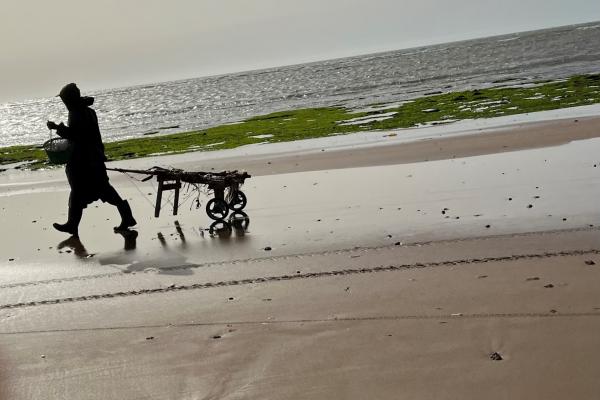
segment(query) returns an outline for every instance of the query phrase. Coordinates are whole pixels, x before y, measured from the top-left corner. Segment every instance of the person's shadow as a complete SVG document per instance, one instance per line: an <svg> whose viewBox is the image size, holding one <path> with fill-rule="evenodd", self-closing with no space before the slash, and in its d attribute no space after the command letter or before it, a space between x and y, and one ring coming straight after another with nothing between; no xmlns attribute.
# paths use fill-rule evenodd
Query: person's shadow
<svg viewBox="0 0 600 400"><path fill-rule="evenodd" d="M56 246L58 250L62 249L67 248L72 250L76 256L82 259L86 259L94 257L96 255L93 253L89 253L82 242L78 236L72 236L67 239L61 242ZM125 251L131 251L136 249L137 243L138 232L133 230L128 230L126 231L120 231L116 233L120 234L124 239L124 247L123 247Z"/></svg>
<svg viewBox="0 0 600 400"><path fill-rule="evenodd" d="M85 258L91 258L95 255L88 252L78 236L72 236L67 239L59 243L56 247L59 250L66 248L71 249L77 257L84 259Z"/></svg>
<svg viewBox="0 0 600 400"><path fill-rule="evenodd" d="M131 251L136 249L137 243L138 232L134 230L121 230L117 232L115 232L121 235L124 239L124 247L123 247L125 251Z"/></svg>

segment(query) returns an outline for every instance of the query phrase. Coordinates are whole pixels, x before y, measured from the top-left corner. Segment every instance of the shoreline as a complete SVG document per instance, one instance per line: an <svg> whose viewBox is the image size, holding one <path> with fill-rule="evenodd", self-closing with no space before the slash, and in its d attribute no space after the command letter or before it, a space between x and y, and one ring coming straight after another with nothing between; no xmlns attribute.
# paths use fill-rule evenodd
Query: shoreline
<svg viewBox="0 0 600 400"><path fill-rule="evenodd" d="M222 125L204 130L138 138L106 143L106 152L110 161L129 160L151 156L228 149L253 144L292 142L304 139L368 132L374 133L395 130L397 135L406 133L406 128L427 129L431 127L451 127L471 120L476 121L517 116L531 113L575 109L600 103L600 74L575 76L561 81L541 83L532 87L516 88L496 87L492 88L427 96L404 102L370 106L355 110L340 108L320 108L279 112L247 119L238 123ZM16 168L35 169L48 167L46 155L40 147L32 145L1 148L0 165L23 163Z"/></svg>
<svg viewBox="0 0 600 400"><path fill-rule="evenodd" d="M146 169L156 166L170 167L195 171L228 170L246 170L254 176L272 175L323 170L427 162L556 146L573 141L600 137L600 104L572 109L565 109L481 120L462 121L452 125L410 129L375 132L362 132L336 136L277 143L241 146L237 148L204 152L192 152L107 162L107 167L116 168ZM15 189L29 185L36 187L54 185L65 181L63 167L36 170L8 169L0 176L0 196L3 188ZM122 174L110 172L111 179L119 181L126 180Z"/></svg>

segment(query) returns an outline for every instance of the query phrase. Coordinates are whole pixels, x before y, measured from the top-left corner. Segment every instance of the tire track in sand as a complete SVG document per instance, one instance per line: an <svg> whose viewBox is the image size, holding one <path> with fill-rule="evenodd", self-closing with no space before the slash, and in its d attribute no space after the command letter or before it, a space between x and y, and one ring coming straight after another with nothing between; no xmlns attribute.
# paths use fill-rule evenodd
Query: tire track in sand
<svg viewBox="0 0 600 400"><path fill-rule="evenodd" d="M245 279L201 283L185 285L172 285L168 287L136 290L121 292L105 293L73 297L70 297L0 305L0 310L79 302L144 295L213 288L286 281L322 278L360 274L369 274L383 272L401 271L415 269L455 266L496 262L506 262L522 260L543 259L562 257L569 257L589 255L600 255L600 249L578 250L558 252L549 252L533 254L516 255L497 257L473 258L424 263L419 263L383 266L347 269L289 275L279 275Z"/></svg>

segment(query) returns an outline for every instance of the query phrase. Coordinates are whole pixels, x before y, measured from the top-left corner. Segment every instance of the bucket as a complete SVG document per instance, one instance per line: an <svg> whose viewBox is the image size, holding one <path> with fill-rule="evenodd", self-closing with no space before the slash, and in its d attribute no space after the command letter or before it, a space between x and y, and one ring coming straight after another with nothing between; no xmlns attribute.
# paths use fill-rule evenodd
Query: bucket
<svg viewBox="0 0 600 400"><path fill-rule="evenodd" d="M45 151L51 164L65 164L68 160L71 154L72 149L70 144L68 140L63 138L52 138L43 143L43 148Z"/></svg>

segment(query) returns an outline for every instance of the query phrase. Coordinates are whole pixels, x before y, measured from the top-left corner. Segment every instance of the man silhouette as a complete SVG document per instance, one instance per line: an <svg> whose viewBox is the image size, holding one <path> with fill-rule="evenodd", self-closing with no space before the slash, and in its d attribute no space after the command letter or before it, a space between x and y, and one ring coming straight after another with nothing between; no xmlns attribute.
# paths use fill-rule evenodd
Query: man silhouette
<svg viewBox="0 0 600 400"><path fill-rule="evenodd" d="M66 165L66 174L71 189L69 200L68 221L64 224L54 223L53 227L59 231L69 233L74 236L78 236L78 227L85 207L96 200L101 200L117 207L121 218L120 226L114 227L115 231L123 231L137 224L127 201L123 200L109 182L105 164L106 159L96 114L94 110L90 108L94 101L93 97L81 97L79 88L73 83L68 83L60 92L59 96L68 110L68 121L67 126L63 123L57 124L51 121L47 121L47 128L56 130L58 135L68 140L71 148L71 153Z"/></svg>

